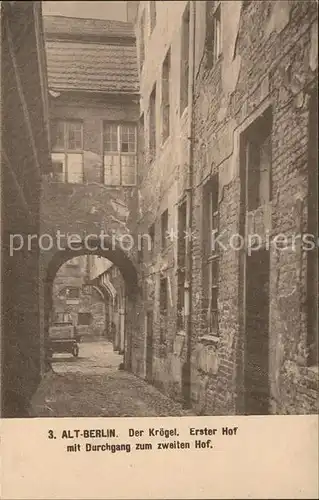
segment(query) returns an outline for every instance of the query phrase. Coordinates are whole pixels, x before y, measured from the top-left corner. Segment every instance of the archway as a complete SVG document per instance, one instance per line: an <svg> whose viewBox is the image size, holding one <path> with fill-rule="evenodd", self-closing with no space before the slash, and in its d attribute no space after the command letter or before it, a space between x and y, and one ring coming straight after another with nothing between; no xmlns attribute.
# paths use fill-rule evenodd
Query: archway
<svg viewBox="0 0 319 500"><path fill-rule="evenodd" d="M130 311L130 318L134 317L134 309L139 294L137 273L135 267L130 258L118 243L107 239L102 241L98 238L92 238L88 241L81 241L76 244L72 243L72 248L66 248L62 250L51 251L49 256L46 256L44 268L44 345L48 339L50 317L50 313L52 309L52 301L53 283L58 271L62 265L74 258L83 255L95 255L106 259L114 264L119 270L122 276L125 286L125 294L127 307ZM124 365L127 370L131 369L132 346L131 339L132 323L131 321L126 325L125 332ZM104 294L109 292L100 288L100 292Z"/></svg>

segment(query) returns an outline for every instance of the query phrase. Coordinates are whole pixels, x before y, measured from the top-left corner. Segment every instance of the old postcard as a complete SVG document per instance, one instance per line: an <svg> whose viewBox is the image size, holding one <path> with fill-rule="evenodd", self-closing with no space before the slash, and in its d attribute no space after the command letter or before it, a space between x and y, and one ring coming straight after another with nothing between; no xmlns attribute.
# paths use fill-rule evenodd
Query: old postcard
<svg viewBox="0 0 319 500"><path fill-rule="evenodd" d="M1 142L2 250L1 273L1 438L2 444L1 499L164 499L318 498L318 10L317 1L90 1L2 1L1 6Z"/></svg>

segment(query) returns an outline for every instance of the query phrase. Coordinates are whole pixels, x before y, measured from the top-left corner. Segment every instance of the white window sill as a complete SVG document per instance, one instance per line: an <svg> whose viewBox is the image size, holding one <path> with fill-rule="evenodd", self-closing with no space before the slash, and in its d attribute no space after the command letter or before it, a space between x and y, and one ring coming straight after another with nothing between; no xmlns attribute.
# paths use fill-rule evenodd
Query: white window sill
<svg viewBox="0 0 319 500"><path fill-rule="evenodd" d="M202 335L199 339L200 342L205 344L208 345L212 345L217 346L220 340L220 337L217 336L212 334L205 334L207 335Z"/></svg>
<svg viewBox="0 0 319 500"><path fill-rule="evenodd" d="M312 365L314 366L309 366L307 367L309 371L315 374L319 374L319 366L317 365Z"/></svg>
<svg viewBox="0 0 319 500"><path fill-rule="evenodd" d="M184 330L180 330L175 333L180 336L186 337L186 332Z"/></svg>

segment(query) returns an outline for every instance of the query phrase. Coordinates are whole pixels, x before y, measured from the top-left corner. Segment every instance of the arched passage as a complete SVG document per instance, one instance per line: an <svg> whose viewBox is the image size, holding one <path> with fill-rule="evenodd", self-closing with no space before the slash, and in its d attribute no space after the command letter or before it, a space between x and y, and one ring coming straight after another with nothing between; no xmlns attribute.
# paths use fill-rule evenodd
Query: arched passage
<svg viewBox="0 0 319 500"><path fill-rule="evenodd" d="M88 241L81 241L76 244L72 243L72 248L66 248L62 250L57 250L50 253L50 258L47 257L45 266L44 279L44 343L48 337L50 313L52 309L52 299L53 283L59 269L63 264L77 256L84 255L94 255L102 257L110 261L117 266L123 278L125 285L125 293L128 307L130 308L130 317L134 316L134 307L139 294L137 273L134 265L126 253L120 246L113 241L106 239L102 241L98 238L93 238ZM126 339L126 347L124 355L124 364L127 369L131 369L131 336L130 334L132 323L130 323L125 332Z"/></svg>

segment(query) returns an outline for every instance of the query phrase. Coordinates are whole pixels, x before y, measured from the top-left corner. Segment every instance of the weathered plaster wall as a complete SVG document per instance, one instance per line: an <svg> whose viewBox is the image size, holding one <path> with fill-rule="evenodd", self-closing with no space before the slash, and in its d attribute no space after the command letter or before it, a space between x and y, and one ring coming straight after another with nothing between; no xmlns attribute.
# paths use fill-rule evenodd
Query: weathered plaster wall
<svg viewBox="0 0 319 500"><path fill-rule="evenodd" d="M148 2L140 2L137 23L137 47L139 47L140 32L138 28L143 11L145 11L145 60L140 77L141 101L141 110L144 114L145 134L144 167L140 172L141 178L139 186L139 215L137 232L146 235L151 224L155 223L155 239L153 253L145 251L139 267L140 275L140 283L143 290L144 307L138 312L138 321L133 341L133 358L138 356L138 371L146 374L145 358L146 354L146 311L153 311L153 355L152 378L155 385L177 398L181 398L182 367L186 354L184 336L176 333L176 301L177 295L176 272L176 243L168 239L164 252L161 247L161 214L168 208L168 229L177 230L177 212L176 205L186 186L188 142L187 138L188 116L188 107L181 116L180 110L181 34L182 15L188 2L157 2L156 7L157 11L155 28L150 35ZM166 141L162 141L162 119L161 106L162 84L161 78L163 62L169 49L171 54L170 101L170 134ZM149 135L149 97L156 82L156 158L151 162L147 139ZM160 315L159 302L161 277L168 277L168 307L165 340L160 343ZM142 360L139 349L139 345L143 345Z"/></svg>

